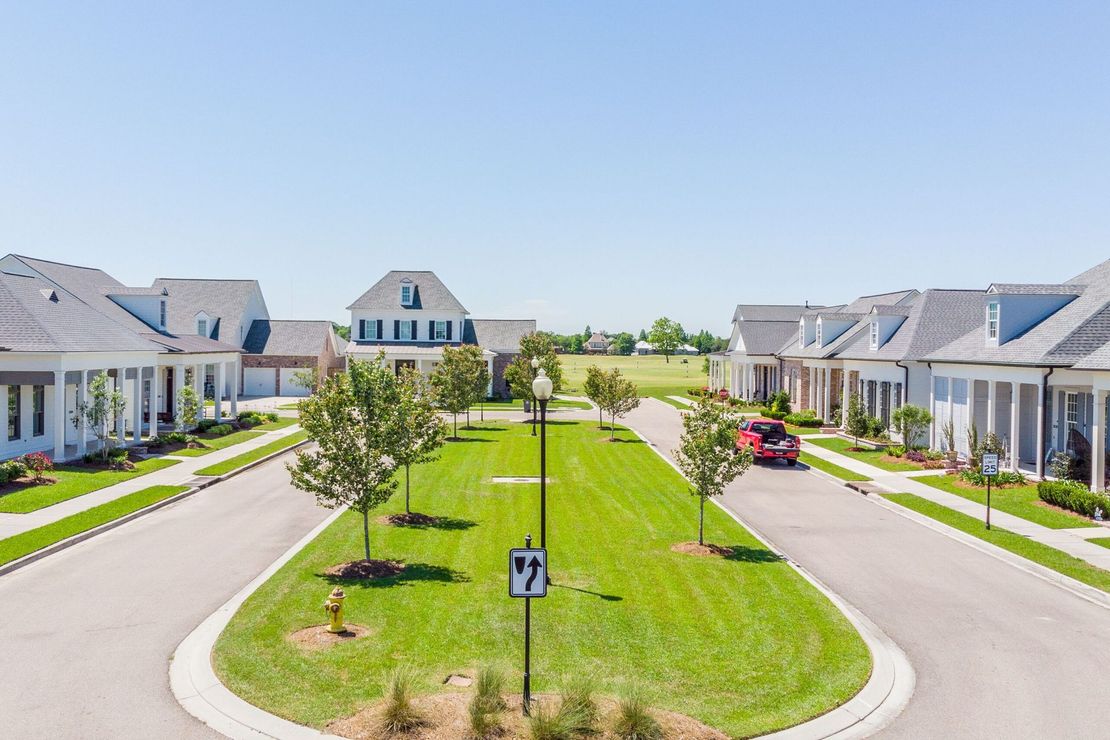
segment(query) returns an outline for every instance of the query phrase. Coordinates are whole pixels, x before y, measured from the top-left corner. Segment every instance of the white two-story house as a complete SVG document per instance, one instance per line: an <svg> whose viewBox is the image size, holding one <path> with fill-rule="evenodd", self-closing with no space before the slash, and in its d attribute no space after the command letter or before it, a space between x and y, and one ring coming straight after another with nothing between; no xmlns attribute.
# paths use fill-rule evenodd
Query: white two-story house
<svg viewBox="0 0 1110 740"><path fill-rule="evenodd" d="M471 344L481 347L492 379L490 395L502 396L508 393L504 378L504 369L520 351L520 338L536 330L535 320L485 320L469 318L469 312L432 271L391 271L351 304L351 340L346 349L347 359L370 360L383 352L387 365L396 371L408 366L426 374L432 372L442 357L444 347Z"/></svg>

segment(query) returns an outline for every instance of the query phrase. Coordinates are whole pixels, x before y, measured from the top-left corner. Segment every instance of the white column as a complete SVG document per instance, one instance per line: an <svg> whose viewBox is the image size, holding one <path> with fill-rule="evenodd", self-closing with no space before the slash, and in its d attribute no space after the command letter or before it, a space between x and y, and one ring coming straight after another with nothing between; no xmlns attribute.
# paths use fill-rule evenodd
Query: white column
<svg viewBox="0 0 1110 740"><path fill-rule="evenodd" d="M81 369L76 387L76 402L78 408L87 401L87 371ZM77 456L82 458L87 451L87 430L83 425L77 429Z"/></svg>
<svg viewBox="0 0 1110 740"><path fill-rule="evenodd" d="M953 379L950 375L947 379L948 399L948 409L947 418L948 422L952 423L954 431L954 406ZM954 445L958 447L958 436L952 440Z"/></svg>
<svg viewBox="0 0 1110 740"><path fill-rule="evenodd" d="M65 459L66 404L65 399L65 371L54 371L54 420L53 424L54 444L54 452L53 459L56 461Z"/></svg>
<svg viewBox="0 0 1110 740"><path fill-rule="evenodd" d="M1045 419L1044 415L1045 399L1044 395L1045 391L1043 379L1037 384L1037 411L1036 434L1035 469L1037 478L1043 479L1044 475L1044 462L1045 452L1044 445Z"/></svg>
<svg viewBox="0 0 1110 740"><path fill-rule="evenodd" d="M826 365L824 372L823 382L822 413L818 415L823 419L828 419L829 415L831 395L831 368Z"/></svg>
<svg viewBox="0 0 1110 740"><path fill-rule="evenodd" d="M197 398L196 422L200 422L204 417L204 378L206 366L202 364L198 364L193 367L193 388Z"/></svg>
<svg viewBox="0 0 1110 740"><path fill-rule="evenodd" d="M1014 473L1019 471L1019 458L1020 454L1019 435L1020 427L1019 423L1020 409L1020 383L1011 381L1010 435L1010 447L1011 469Z"/></svg>
<svg viewBox="0 0 1110 740"><path fill-rule="evenodd" d="M995 418L996 410L996 393L997 389L995 380L988 380L988 403L987 434L995 432L996 422Z"/></svg>
<svg viewBox="0 0 1110 740"><path fill-rule="evenodd" d="M170 412L175 421L175 430L182 431L176 420L177 418L177 410L176 406L182 390L184 386L185 372L185 367L182 363L174 366L173 378L174 386L174 391L173 395L174 401L174 408L170 409Z"/></svg>
<svg viewBox="0 0 1110 740"><path fill-rule="evenodd" d="M935 379L930 371L929 380L930 384L929 391L929 410L932 417L929 427L929 449L937 449L937 430L936 417L937 411L936 407L935 386ZM844 414L846 414L847 404L844 405Z"/></svg>
<svg viewBox="0 0 1110 740"><path fill-rule="evenodd" d="M968 402L969 406L968 419L969 425L974 421L977 425L976 416L975 392L977 383L974 379L968 380Z"/></svg>
<svg viewBox="0 0 1110 740"><path fill-rule="evenodd" d="M133 398L132 421L133 425L132 434L132 439L133 443L137 443L141 442L142 436L142 375L143 367L135 367L136 376L133 389Z"/></svg>
<svg viewBox="0 0 1110 740"><path fill-rule="evenodd" d="M221 422L223 417L222 400L224 381L224 363L217 361L214 365L214 418L218 423Z"/></svg>
<svg viewBox="0 0 1110 740"><path fill-rule="evenodd" d="M118 442L122 445L125 441L125 420L126 414L124 411L116 420L116 434ZM126 368L117 368L116 384L116 388L121 394L124 394L124 388Z"/></svg>
<svg viewBox="0 0 1110 740"><path fill-rule="evenodd" d="M1092 454L1090 487L1093 492L1103 490L1105 477L1105 407L1106 391L1094 389L1093 417L1091 427L1091 438Z"/></svg>
<svg viewBox="0 0 1110 740"><path fill-rule="evenodd" d="M238 358L229 363L230 381L230 412L233 417L237 418L238 414L237 405L237 398L239 394L240 362Z"/></svg>
<svg viewBox="0 0 1110 740"><path fill-rule="evenodd" d="M156 365L152 368L153 372L151 383L149 421L149 432L152 437L158 435L158 415L162 407L162 379L163 367Z"/></svg>

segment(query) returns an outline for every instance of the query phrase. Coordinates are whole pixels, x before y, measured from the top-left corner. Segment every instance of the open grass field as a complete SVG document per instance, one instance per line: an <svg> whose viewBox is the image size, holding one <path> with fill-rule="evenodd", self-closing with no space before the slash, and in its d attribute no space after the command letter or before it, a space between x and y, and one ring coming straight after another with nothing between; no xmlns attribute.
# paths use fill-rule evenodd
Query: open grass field
<svg viewBox="0 0 1110 740"><path fill-rule="evenodd" d="M564 379L562 391L569 395L581 395L587 367L595 365L607 370L616 367L639 388L641 396L651 396L661 398L668 395L676 395L686 397L688 388L705 386L707 376L701 371L703 358L699 356L671 357L669 365L661 355L633 356L587 355L559 355L563 367Z"/></svg>
<svg viewBox="0 0 1110 740"><path fill-rule="evenodd" d="M43 526L0 540L0 565L4 564L106 523L122 517L189 489L185 486L154 486L121 497Z"/></svg>
<svg viewBox="0 0 1110 740"><path fill-rule="evenodd" d="M549 425L548 550L553 583L546 598L533 601L533 687L536 692L553 691L565 676L596 676L601 694L612 694L631 681L642 685L654 706L689 714L736 737L760 734L819 715L851 697L868 679L871 661L862 640L840 612L812 586L716 506L706 505L707 541L734 548L731 557L699 557L672 551L671 545L697 538L697 502L676 472L633 434L623 429L613 444L591 423L556 421ZM522 658L523 603L507 596L508 548L522 545L525 532L539 537L537 484L493 484L490 477L536 474L538 448L527 424L500 422L465 432L466 441L447 444L439 461L413 470L412 509L443 518L438 524L421 528L384 525L377 517L404 510L401 494L371 516L371 555L404 561L406 568L398 577L374 581L345 581L323 575L327 567L362 556L362 519L355 512L344 515L257 591L236 615L216 646L213 662L222 680L245 700L290 719L320 728L381 698L384 672L398 663L411 664L419 676L419 692L438 692L446 675L490 662L512 676L511 690L518 690ZM322 601L338 581L347 593L347 622L370 628L369 636L317 651L306 651L286 638L296 630L325 622Z"/></svg>
<svg viewBox="0 0 1110 740"><path fill-rule="evenodd" d="M1040 501L1035 485L992 487L991 504L993 508L1053 529L1063 529L1098 526L1086 517L1047 505ZM957 477L944 475L914 478L916 481L984 505L986 504L986 489L972 488L960 485Z"/></svg>
<svg viewBox="0 0 1110 740"><path fill-rule="evenodd" d="M46 475L57 480L54 484L33 486L0 496L0 513L28 513L137 477L177 464L179 461L154 458L137 462L133 470L109 470L78 466L60 465Z"/></svg>
<svg viewBox="0 0 1110 740"><path fill-rule="evenodd" d="M882 494L884 498L990 543L1098 589L1110 592L1110 571L1103 570L1060 550L997 527L987 530L983 521L909 493Z"/></svg>

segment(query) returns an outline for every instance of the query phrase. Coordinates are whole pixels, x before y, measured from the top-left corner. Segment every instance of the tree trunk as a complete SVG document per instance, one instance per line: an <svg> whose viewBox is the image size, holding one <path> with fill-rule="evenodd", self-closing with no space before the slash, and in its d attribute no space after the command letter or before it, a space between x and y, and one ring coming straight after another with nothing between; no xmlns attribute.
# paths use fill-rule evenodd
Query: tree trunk
<svg viewBox="0 0 1110 740"><path fill-rule="evenodd" d="M610 439L613 440L615 437L615 413L611 413L611 418L610 429L611 435Z"/></svg>
<svg viewBox="0 0 1110 740"><path fill-rule="evenodd" d="M454 438L458 439L457 428L457 413L453 415L453 434Z"/></svg>
<svg viewBox="0 0 1110 740"><path fill-rule="evenodd" d="M700 503L699 514L699 532L698 541L699 545L704 545L704 510L705 496L699 496Z"/></svg>
<svg viewBox="0 0 1110 740"><path fill-rule="evenodd" d="M599 413L599 430L604 428L603 427L603 410L599 403L598 407Z"/></svg>
<svg viewBox="0 0 1110 740"><path fill-rule="evenodd" d="M370 559L369 535L368 518L368 510L362 512L363 518L364 548L365 558L368 562Z"/></svg>
<svg viewBox="0 0 1110 740"><path fill-rule="evenodd" d="M669 359L670 355L666 353L664 353L666 364L669 364Z"/></svg>
<svg viewBox="0 0 1110 740"><path fill-rule="evenodd" d="M470 414L470 410L468 406L466 413L467 422L466 420L466 428L469 429L471 428Z"/></svg>
<svg viewBox="0 0 1110 740"><path fill-rule="evenodd" d="M410 492L409 477L410 467L407 463L405 466L405 495L406 513L411 513L410 508Z"/></svg>

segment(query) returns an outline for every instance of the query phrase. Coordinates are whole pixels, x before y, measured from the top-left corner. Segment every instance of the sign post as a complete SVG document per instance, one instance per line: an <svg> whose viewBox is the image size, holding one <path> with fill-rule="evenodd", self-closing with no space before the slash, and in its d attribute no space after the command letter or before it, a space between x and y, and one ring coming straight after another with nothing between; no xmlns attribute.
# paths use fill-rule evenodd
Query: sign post
<svg viewBox="0 0 1110 740"><path fill-rule="evenodd" d="M991 492L991 485L993 477L998 474L999 462L999 455L996 453L983 453L981 463L981 473L986 477L987 481L986 510L986 528L990 530Z"/></svg>
<svg viewBox="0 0 1110 740"><path fill-rule="evenodd" d="M522 705L524 714L529 716L531 698L530 687L530 598L541 598L547 596L547 565L545 548L531 548L531 534L525 536L525 547L511 549L509 560L509 595L514 598L523 598L525 602L523 697Z"/></svg>

